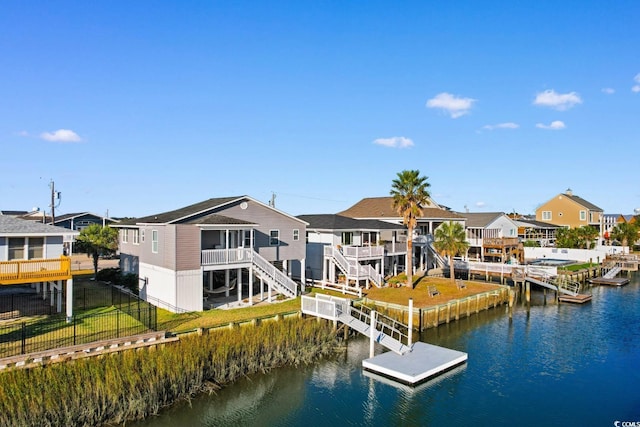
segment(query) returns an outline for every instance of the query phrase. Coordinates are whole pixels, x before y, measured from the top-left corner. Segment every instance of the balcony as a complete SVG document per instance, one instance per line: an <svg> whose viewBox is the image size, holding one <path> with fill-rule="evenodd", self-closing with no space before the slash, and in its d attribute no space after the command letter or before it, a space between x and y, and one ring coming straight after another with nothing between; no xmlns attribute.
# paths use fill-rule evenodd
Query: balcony
<svg viewBox="0 0 640 427"><path fill-rule="evenodd" d="M33 283L71 279L71 258L62 255L60 258L56 259L19 260L0 262L0 285L8 285Z"/></svg>
<svg viewBox="0 0 640 427"><path fill-rule="evenodd" d="M364 246L360 247L356 246L343 246L343 255L348 258L359 260L377 259L384 256L385 249L384 246Z"/></svg>
<svg viewBox="0 0 640 427"><path fill-rule="evenodd" d="M502 238L487 238L483 239L483 245L485 248L490 247L500 248L512 246L518 246L520 240L516 237L504 237Z"/></svg>
<svg viewBox="0 0 640 427"><path fill-rule="evenodd" d="M245 248L232 248L228 249L210 249L201 251L201 266L224 265L245 264L252 261L252 250Z"/></svg>

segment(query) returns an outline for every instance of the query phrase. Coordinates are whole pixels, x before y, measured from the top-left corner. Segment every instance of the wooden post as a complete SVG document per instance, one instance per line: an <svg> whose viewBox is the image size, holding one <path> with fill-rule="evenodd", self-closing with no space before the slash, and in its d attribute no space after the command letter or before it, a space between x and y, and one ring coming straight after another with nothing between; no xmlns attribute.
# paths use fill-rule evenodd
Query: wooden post
<svg viewBox="0 0 640 427"><path fill-rule="evenodd" d="M408 324L408 346L410 347L412 344L413 319L413 299L409 297L409 303Z"/></svg>
<svg viewBox="0 0 640 427"><path fill-rule="evenodd" d="M447 307L446 316L447 316L446 321L447 325L450 321L451 313L451 306L450 302L447 303Z"/></svg>
<svg viewBox="0 0 640 427"><path fill-rule="evenodd" d="M376 321L375 323L376 314L375 310L372 310L370 314L370 358L374 358L374 353L375 333L376 332L375 325Z"/></svg>

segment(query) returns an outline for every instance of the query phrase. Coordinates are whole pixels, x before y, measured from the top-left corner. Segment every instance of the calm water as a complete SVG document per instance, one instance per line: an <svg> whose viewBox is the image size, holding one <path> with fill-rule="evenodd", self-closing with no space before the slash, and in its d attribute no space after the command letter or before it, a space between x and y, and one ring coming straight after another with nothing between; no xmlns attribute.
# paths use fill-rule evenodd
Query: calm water
<svg viewBox="0 0 640 427"><path fill-rule="evenodd" d="M359 338L350 340L346 354L305 367L280 369L267 374L248 377L210 396L204 396L166 410L159 416L134 425L139 427L194 426L328 426L361 425L379 426L398 425L468 426L472 425L509 426L613 426L615 421L640 421L640 275L635 275L630 284L621 288L592 287L593 301L584 305L544 303L542 293L534 293L530 311L519 302L510 321L506 309L499 308L428 331L420 337L422 341L468 352L468 364L415 388L400 386L372 377L361 369L361 361L368 357L368 340Z"/></svg>

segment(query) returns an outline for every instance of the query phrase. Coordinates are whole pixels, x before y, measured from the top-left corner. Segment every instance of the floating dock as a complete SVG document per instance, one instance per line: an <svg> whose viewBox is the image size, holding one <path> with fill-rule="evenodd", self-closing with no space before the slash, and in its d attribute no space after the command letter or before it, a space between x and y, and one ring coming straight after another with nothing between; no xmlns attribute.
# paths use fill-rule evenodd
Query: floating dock
<svg viewBox="0 0 640 427"><path fill-rule="evenodd" d="M390 351L362 361L364 369L405 384L415 385L446 372L466 362L468 354L463 352L416 341L411 352L400 355Z"/></svg>
<svg viewBox="0 0 640 427"><path fill-rule="evenodd" d="M562 295L558 297L558 300L562 302L576 303L580 304L585 303L592 300L592 295L588 294L579 294L575 296L569 295Z"/></svg>
<svg viewBox="0 0 640 427"><path fill-rule="evenodd" d="M590 280L591 284L603 285L618 286L622 286L628 284L631 280L627 278L614 277L616 278L610 278L598 277L600 278L595 278Z"/></svg>

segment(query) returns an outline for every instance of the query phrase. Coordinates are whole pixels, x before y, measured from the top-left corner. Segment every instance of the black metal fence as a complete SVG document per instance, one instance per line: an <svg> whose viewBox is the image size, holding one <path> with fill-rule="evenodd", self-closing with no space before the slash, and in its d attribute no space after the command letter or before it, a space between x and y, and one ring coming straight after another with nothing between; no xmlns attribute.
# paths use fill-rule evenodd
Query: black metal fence
<svg viewBox="0 0 640 427"><path fill-rule="evenodd" d="M46 298L41 294L37 294L34 290L30 292L25 289L25 292L19 292L0 295L0 320L5 320L28 316L49 315L54 315L58 313L58 298L62 298L61 310L64 311L65 306L62 291L56 290L47 293ZM51 303L53 296L53 305Z"/></svg>
<svg viewBox="0 0 640 427"><path fill-rule="evenodd" d="M111 286L105 286L100 288L90 289L82 289L76 295L74 291L74 311L79 312L67 320L63 311L59 314L55 305L51 308L49 295L42 306L42 296L30 294L24 296L16 295L11 300L9 294L0 298L0 314L4 313L9 318L45 314L52 315L44 319L0 326L0 358L43 350L123 337L157 330L157 309L154 305L142 300L135 295ZM81 311L104 307L104 312L83 313Z"/></svg>

